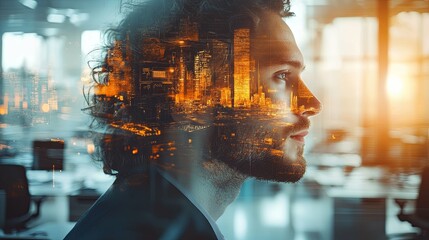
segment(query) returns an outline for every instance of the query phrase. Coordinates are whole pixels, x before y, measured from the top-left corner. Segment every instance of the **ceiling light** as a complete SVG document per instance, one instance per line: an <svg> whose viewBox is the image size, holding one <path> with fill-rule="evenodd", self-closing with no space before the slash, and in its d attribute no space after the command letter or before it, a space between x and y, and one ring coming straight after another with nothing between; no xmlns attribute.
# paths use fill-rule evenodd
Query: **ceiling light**
<svg viewBox="0 0 429 240"><path fill-rule="evenodd" d="M35 0L18 0L21 4L31 9L35 9L37 6L37 1Z"/></svg>

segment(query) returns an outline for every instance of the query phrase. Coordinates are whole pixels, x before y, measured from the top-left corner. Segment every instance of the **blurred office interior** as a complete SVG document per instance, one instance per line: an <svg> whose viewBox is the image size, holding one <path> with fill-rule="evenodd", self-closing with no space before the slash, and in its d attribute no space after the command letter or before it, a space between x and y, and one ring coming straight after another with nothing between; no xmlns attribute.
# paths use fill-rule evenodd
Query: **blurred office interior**
<svg viewBox="0 0 429 240"><path fill-rule="evenodd" d="M358 0L297 0L292 2L292 9L297 16L285 19L291 28L304 55L306 67L302 77L323 104L323 111L312 119L311 133L306 137L306 156L308 167L305 177L295 185L265 182L250 179L246 181L237 199L217 222L226 239L284 239L307 240L351 239L401 239L406 236L412 239L425 230L399 219L400 204L405 202L404 213L415 213L423 168L429 165L429 35L429 0ZM99 51L91 51L102 46L104 30L118 22L123 11L120 4L140 2L135 0L0 0L0 7L0 125L0 164L16 164L25 166L31 195L41 201L39 215L28 224L28 230L14 235L30 234L37 237L62 238L84 211L109 187L114 178L103 173L100 165L90 158L95 149L87 129L92 119L80 110L86 106L81 88L91 80L88 62L101 56ZM48 156L61 162L56 169L37 164L37 159ZM55 142L53 149L45 150L46 142Z"/></svg>

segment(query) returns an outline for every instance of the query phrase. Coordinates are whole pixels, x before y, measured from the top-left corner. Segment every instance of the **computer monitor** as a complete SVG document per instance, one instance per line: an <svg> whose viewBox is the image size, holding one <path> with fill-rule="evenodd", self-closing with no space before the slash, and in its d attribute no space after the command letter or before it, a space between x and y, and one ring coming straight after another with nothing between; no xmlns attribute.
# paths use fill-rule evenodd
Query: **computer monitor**
<svg viewBox="0 0 429 240"><path fill-rule="evenodd" d="M50 171L59 170L63 170L64 156L64 151L65 145L63 140L57 139L52 139L48 140L37 140L33 141L33 159L32 170L45 170Z"/></svg>

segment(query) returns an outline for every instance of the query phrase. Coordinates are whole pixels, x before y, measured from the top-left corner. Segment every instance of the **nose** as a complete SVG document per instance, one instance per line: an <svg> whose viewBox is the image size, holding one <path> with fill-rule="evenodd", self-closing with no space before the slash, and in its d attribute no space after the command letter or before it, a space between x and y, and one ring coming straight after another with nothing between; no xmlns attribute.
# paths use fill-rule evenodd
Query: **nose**
<svg viewBox="0 0 429 240"><path fill-rule="evenodd" d="M299 80L297 88L293 89L295 90L294 97L295 95L295 103L293 109L294 113L297 114L301 115L305 117L310 117L316 115L321 111L322 107L320 102L308 88L302 80Z"/></svg>

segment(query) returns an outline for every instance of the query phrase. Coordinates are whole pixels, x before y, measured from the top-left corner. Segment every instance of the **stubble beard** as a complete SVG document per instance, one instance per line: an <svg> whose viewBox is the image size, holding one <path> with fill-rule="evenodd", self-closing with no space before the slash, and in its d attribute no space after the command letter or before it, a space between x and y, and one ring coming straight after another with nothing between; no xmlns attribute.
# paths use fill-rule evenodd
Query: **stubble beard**
<svg viewBox="0 0 429 240"><path fill-rule="evenodd" d="M279 126L272 121L266 122L258 122L258 120L251 122L242 123L235 126L228 126L216 127L215 134L216 140L211 142L211 151L213 158L224 162L230 167L241 174L256 178L260 180L265 180L279 182L296 182L300 180L305 173L306 167L306 162L303 156L303 146L297 145L293 147L294 152L293 156L287 151L292 146L287 146L286 137L293 133L309 127L309 121L305 118L299 118L297 122L286 126ZM265 145L264 141L273 140ZM231 137L231 132L233 132L234 137Z"/></svg>

